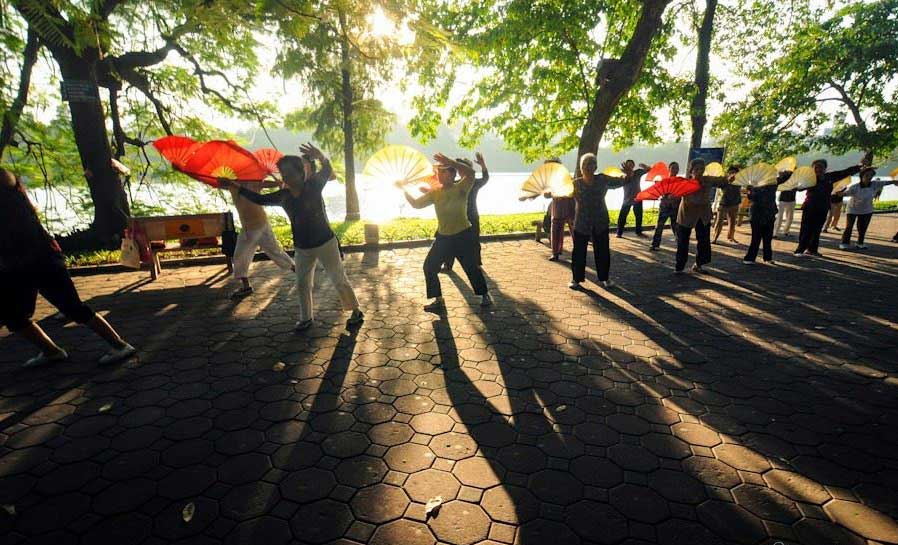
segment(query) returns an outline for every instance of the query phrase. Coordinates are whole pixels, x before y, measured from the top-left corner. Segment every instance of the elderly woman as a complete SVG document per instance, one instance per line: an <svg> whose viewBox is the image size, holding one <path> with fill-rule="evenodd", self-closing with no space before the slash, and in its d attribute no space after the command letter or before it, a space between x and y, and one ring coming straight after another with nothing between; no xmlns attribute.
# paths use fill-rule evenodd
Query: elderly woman
<svg viewBox="0 0 898 545"><path fill-rule="evenodd" d="M319 150L309 143L301 147L304 157L285 156L278 161L278 167L286 187L272 193L260 194L228 180L219 180L220 185L226 189L237 187L240 196L254 203L265 206L281 206L287 214L290 222L294 245L294 257L299 299L299 319L295 327L296 332L306 330L314 324L313 288L315 268L319 260L337 291L344 311L352 310L346 325L359 325L364 319L358 300L343 267L338 241L329 223L321 193L325 185L332 178L333 172L329 159ZM319 161L322 166L320 171L314 172L312 161Z"/></svg>
<svg viewBox="0 0 898 545"><path fill-rule="evenodd" d="M597 277L602 286L609 288L614 284L609 280L610 268L609 219L605 198L608 189L619 187L627 181L595 172L598 166L595 154L588 153L581 156L579 164L580 175L574 179L574 197L576 204L574 224L572 261L572 280L568 286L572 289L579 289L585 278L585 270L587 246L592 241Z"/></svg>
<svg viewBox="0 0 898 545"><path fill-rule="evenodd" d="M82 302L68 272L59 246L42 226L20 180L7 170L0 168L0 322L36 346L41 352L24 363L24 367L33 367L66 360L69 356L32 319L39 293L68 318L80 324L86 325L110 345L110 350L98 360L101 365L115 363L136 354L136 350L117 333L106 320Z"/></svg>
<svg viewBox="0 0 898 545"><path fill-rule="evenodd" d="M434 157L437 162L436 173L440 188L417 197L410 195L400 181L396 185L402 188L406 199L413 208L420 209L433 204L437 215L438 227L435 239L425 259L423 267L425 277L427 298L434 300L424 307L426 311L439 312L445 309L439 277L440 266L450 258L456 258L461 264L476 294L481 296L481 306L488 306L492 304L485 279L479 263L480 256L479 243L467 213L469 196L475 184L475 172L469 161L453 160L438 152Z"/></svg>
<svg viewBox="0 0 898 545"><path fill-rule="evenodd" d="M834 183L844 178L859 173L862 167L869 166L872 157L872 153L867 153L861 160L859 164L839 171L829 172L827 161L823 159L815 160L812 164L815 171L817 181L816 185L807 189L806 199L802 207L802 216L798 244L793 255L798 256L820 256L818 251L821 232L827 220L831 207L830 201Z"/></svg>
<svg viewBox="0 0 898 545"><path fill-rule="evenodd" d="M693 179L698 180L701 185L700 190L682 198L677 216L678 232L677 248L675 272L679 274L683 272L688 260L690 240L694 228L697 242L696 262L692 268L693 272L700 273L704 272L702 267L711 261L711 242L710 238L711 222L711 189L715 187L725 188L732 180L732 178L704 176L705 161L701 159L694 159L689 165L688 176Z"/></svg>
<svg viewBox="0 0 898 545"><path fill-rule="evenodd" d="M865 168L860 173L860 183L848 187L844 192L844 196L849 197L847 208L847 221L840 245L840 249L849 249L855 222L858 226L858 237L855 249L866 250L865 235L871 221L874 209L873 201L877 193L890 184L898 183L892 180L878 181L871 181L877 172L871 168Z"/></svg>

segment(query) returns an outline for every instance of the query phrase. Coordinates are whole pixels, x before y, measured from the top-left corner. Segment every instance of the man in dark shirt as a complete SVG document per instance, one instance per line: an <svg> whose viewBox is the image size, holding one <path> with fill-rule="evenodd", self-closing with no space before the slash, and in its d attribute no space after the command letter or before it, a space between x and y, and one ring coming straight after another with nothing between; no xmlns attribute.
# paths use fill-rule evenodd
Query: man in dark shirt
<svg viewBox="0 0 898 545"><path fill-rule="evenodd" d="M816 160L812 163L817 179L817 184L807 189L806 198L802 208L802 217L798 245L794 253L795 257L808 255L819 256L818 248L820 236L830 210L830 200L834 183L844 178L859 173L863 166L869 166L873 155L869 152L862 158L860 164L839 171L827 172L827 162L823 159Z"/></svg>
<svg viewBox="0 0 898 545"><path fill-rule="evenodd" d="M647 171L643 168L636 169L634 160L629 159L620 165L625 175L623 183L624 194L621 208L618 216L617 233L617 238L622 238L628 215L632 206L636 222L635 231L637 236L641 237L645 236L642 232L643 209L642 202L636 202L635 197L640 191L640 182L642 177Z"/></svg>

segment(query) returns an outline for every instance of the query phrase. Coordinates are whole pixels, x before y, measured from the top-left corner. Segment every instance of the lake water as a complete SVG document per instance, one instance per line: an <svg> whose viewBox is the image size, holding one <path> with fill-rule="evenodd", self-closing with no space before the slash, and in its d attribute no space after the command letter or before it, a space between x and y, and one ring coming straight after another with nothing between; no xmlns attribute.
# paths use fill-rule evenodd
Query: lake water
<svg viewBox="0 0 898 545"><path fill-rule="evenodd" d="M197 182L184 184L160 183L148 183L132 188L132 200L146 206L159 207L152 214L179 214L233 210L229 194ZM66 189L48 191L41 187L29 188L32 199L44 214L50 230L59 233L86 226L91 217L86 190L78 191ZM525 172L491 173L490 181L481 189L478 199L478 208L481 214L507 214L545 211L549 200L542 198L522 202L517 200L520 186L530 174ZM369 180L359 175L357 183L363 220L381 222L400 217L412 217L435 218L433 207L416 210L407 203L400 192L389 184ZM337 182L329 182L323 194L328 214L332 221L340 221L345 215L345 187ZM619 209L624 194L620 188L608 192L606 199L609 210ZM898 187L891 185L884 190L882 200L898 200ZM270 215L285 217L280 207L269 208ZM654 208L657 202L646 202L646 208ZM652 184L643 182L643 188Z"/></svg>

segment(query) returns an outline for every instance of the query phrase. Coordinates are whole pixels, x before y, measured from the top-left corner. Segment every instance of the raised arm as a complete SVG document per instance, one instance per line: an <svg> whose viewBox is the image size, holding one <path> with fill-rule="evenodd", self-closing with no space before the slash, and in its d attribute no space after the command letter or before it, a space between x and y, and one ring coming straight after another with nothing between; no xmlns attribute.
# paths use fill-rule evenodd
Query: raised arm
<svg viewBox="0 0 898 545"><path fill-rule="evenodd" d="M473 182L475 175L474 169L470 166L464 163L452 159L441 153L434 154L434 159L441 165L454 168L460 177L460 184L471 185Z"/></svg>
<svg viewBox="0 0 898 545"><path fill-rule="evenodd" d="M480 178L476 178L474 182L475 187L479 188L484 186L489 180L489 172L483 156L479 151L475 155L475 162L479 165L481 170L481 174Z"/></svg>
<svg viewBox="0 0 898 545"><path fill-rule="evenodd" d="M326 183L333 178L333 168L327 156L319 149L310 143L300 146L301 153L310 159L319 161L321 165L321 169L312 176L306 183L310 183L319 190L323 188Z"/></svg>

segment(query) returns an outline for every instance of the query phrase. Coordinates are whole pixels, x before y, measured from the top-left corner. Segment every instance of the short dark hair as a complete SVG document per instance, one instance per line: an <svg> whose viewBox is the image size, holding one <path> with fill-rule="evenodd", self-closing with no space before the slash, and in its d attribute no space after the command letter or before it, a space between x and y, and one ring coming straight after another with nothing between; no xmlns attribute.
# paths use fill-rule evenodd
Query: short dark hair
<svg viewBox="0 0 898 545"><path fill-rule="evenodd" d="M706 166L706 162L704 159L700 158L695 158L690 161L688 167L688 171L690 172L695 168L700 165L703 167Z"/></svg>
<svg viewBox="0 0 898 545"><path fill-rule="evenodd" d="M730 173L737 172L742 168L738 165L736 164L732 164L728 166L727 172Z"/></svg>
<svg viewBox="0 0 898 545"><path fill-rule="evenodd" d="M812 162L812 166L817 166L815 165L820 164L823 168L827 168L828 167L828 163L826 159L817 159Z"/></svg>
<svg viewBox="0 0 898 545"><path fill-rule="evenodd" d="M298 171L301 176L304 176L305 173L303 165L302 160L299 156L291 155L285 155L277 161L277 166L280 171L283 171L283 166L289 166L293 168Z"/></svg>
<svg viewBox="0 0 898 545"><path fill-rule="evenodd" d="M673 161L669 163L668 167L671 167L675 165L678 167L680 166L678 162L677 161Z"/></svg>
<svg viewBox="0 0 898 545"><path fill-rule="evenodd" d="M544 164L553 163L562 164L561 158L557 157L552 157L545 160L544 159Z"/></svg>

